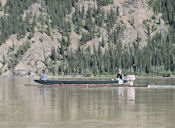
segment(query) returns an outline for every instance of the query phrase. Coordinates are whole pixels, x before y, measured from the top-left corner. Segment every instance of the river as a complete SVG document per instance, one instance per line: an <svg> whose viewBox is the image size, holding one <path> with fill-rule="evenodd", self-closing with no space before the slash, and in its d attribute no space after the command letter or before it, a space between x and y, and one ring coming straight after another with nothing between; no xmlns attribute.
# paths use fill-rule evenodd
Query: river
<svg viewBox="0 0 175 128"><path fill-rule="evenodd" d="M152 88L154 89L146 88L106 88L108 87L100 88L76 88L54 87L40 87L24 86L24 84L33 82L29 79L12 79L0 78L0 128L175 128L175 89L171 89L167 88L166 89ZM169 85L175 83L175 79L139 79L136 84L154 84Z"/></svg>

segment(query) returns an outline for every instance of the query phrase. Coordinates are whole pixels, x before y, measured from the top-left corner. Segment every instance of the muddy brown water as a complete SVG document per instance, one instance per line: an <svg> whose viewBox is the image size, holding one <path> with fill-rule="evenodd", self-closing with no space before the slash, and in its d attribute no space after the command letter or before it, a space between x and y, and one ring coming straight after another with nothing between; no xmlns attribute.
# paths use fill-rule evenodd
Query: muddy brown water
<svg viewBox="0 0 175 128"><path fill-rule="evenodd" d="M85 88L49 87L32 87L34 86L27 87L23 84L32 83L32 80L28 79L12 79L0 78L0 128L175 128L175 89L163 89L155 88L157 89L141 88L113 88L108 87L98 88ZM142 79L136 80L137 84L148 84L171 85L175 84L175 79Z"/></svg>

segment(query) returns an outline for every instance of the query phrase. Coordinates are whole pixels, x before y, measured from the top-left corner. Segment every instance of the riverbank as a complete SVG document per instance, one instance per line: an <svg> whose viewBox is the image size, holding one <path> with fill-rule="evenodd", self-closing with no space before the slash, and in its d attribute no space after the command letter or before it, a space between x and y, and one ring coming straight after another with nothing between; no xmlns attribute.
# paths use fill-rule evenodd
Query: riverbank
<svg viewBox="0 0 175 128"><path fill-rule="evenodd" d="M168 76L156 75L142 75L144 76L140 75L136 75L136 78L165 78L163 79L170 78L175 78L175 75Z"/></svg>
<svg viewBox="0 0 175 128"><path fill-rule="evenodd" d="M64 75L60 76L62 75L58 76L48 75L49 80L50 79L54 79L67 80L75 79L78 80L106 80L115 79L116 77L116 75L98 75L92 76L94 75L89 76L77 75L66 75L62 76ZM162 78L160 79L174 78L175 80L175 75L171 75L170 77L166 77L158 75L136 75L136 79L147 78ZM0 78L28 78L35 79L39 79L39 75L35 75L31 76L19 76L15 77L11 76L0 76Z"/></svg>

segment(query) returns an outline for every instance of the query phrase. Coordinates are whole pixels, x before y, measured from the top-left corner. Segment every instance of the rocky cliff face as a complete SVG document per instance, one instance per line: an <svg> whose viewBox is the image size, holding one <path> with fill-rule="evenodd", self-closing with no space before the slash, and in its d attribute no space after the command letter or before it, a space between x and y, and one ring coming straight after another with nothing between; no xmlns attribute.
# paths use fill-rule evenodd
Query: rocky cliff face
<svg viewBox="0 0 175 128"><path fill-rule="evenodd" d="M34 76L47 66L47 60L49 57L53 48L57 49L60 45L59 41L63 38L61 34L57 29L51 29L52 36L50 36L44 32L39 31L40 23L37 23L39 27L35 27L35 31L33 37L29 38L30 33L27 33L26 36L21 39L17 39L17 35L13 34L6 40L4 44L0 45L0 66L1 76ZM105 11L109 11L112 9L114 10L119 9L120 15L118 19L116 24L114 24L114 29L118 24L122 24L125 28L121 36L121 40L123 45L131 44L139 37L141 41L141 48L147 44L147 39L148 25L151 30L151 35L153 35L157 32L166 33L167 29L164 22L161 18L161 14L154 14L151 8L147 4L145 0L114 0L113 4L108 5L101 8ZM25 18L27 14L36 15L36 17L44 16L49 17L47 13L47 8L45 8L39 3L33 3L28 9L24 11L23 17ZM85 47L89 46L92 47L102 41L102 37L107 43L109 36L108 38L107 31L103 28L99 29L100 36L94 38L86 43L84 46ZM14 53L18 52L21 45L23 47L26 42L28 42L30 46L26 50L16 61L19 61L14 65L9 64L13 61L9 61L13 58ZM68 47L75 50L78 46L79 41L82 35L78 34L73 30L70 35L71 45ZM97 7L97 2L79 0L77 3L81 12L82 4L86 11L88 7ZM3 13L3 8L0 12L0 17L4 15L9 15ZM4 6L7 0L2 0L2 6ZM68 19L73 14L69 14ZM10 65L14 68L13 69L9 68ZM46 30L49 27L44 26ZM76 10L72 9L72 13Z"/></svg>

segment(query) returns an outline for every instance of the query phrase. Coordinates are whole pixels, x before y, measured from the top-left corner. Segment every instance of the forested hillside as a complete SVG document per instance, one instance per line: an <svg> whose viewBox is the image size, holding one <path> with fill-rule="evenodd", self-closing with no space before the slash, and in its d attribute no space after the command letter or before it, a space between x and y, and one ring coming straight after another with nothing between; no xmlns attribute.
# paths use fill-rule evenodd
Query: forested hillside
<svg viewBox="0 0 175 128"><path fill-rule="evenodd" d="M9 76L9 74L15 75L19 75L21 70L24 72L23 75L31 75L39 73L43 68L47 69L48 73L54 75L83 75L87 76L92 75L102 75L115 74L115 68L122 68L125 73L146 74L175 74L175 54L174 50L175 36L175 21L174 12L175 2L172 0L149 0L145 1L129 0L46 0L7 0L5 4L0 3L0 55L0 74Z"/></svg>

